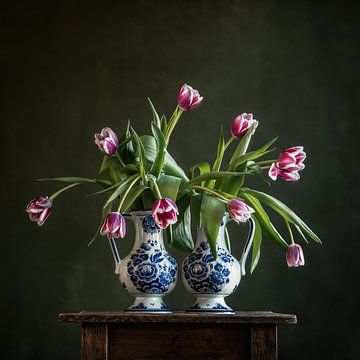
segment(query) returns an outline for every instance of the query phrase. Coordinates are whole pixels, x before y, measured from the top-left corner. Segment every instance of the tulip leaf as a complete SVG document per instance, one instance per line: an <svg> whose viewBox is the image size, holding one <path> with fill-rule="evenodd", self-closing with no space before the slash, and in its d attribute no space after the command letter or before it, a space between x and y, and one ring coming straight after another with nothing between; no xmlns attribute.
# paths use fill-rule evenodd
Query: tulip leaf
<svg viewBox="0 0 360 360"><path fill-rule="evenodd" d="M101 222L97 230L89 242L88 245L89 246L94 242L99 234L102 224L105 219L108 213L109 214L111 212L112 208L112 203L110 203L110 204L104 207L103 206L102 213Z"/></svg>
<svg viewBox="0 0 360 360"><path fill-rule="evenodd" d="M211 168L210 169L210 164L207 162L201 162L193 166L189 169L189 175L190 179L193 179L195 175L195 172L198 168L200 175L203 175L209 173Z"/></svg>
<svg viewBox="0 0 360 360"><path fill-rule="evenodd" d="M225 243L226 247L231 254L231 246L229 234L227 227L225 225L225 230L224 228L225 234Z"/></svg>
<svg viewBox="0 0 360 360"><path fill-rule="evenodd" d="M190 208L191 206L191 213L195 220L196 225L199 227L201 226L201 210L202 194L196 194L191 197Z"/></svg>
<svg viewBox="0 0 360 360"><path fill-rule="evenodd" d="M215 172L211 172L198 176L187 182L184 186L184 187L188 187L192 185L194 185L205 182L205 181L210 180L223 178L230 177L237 177L245 175L252 175L251 173L247 172L235 172L221 171L217 171Z"/></svg>
<svg viewBox="0 0 360 360"><path fill-rule="evenodd" d="M174 201L176 201L178 194L179 188L182 181L182 179L174 176L163 174L162 174L157 181L157 184L163 197L171 198Z"/></svg>
<svg viewBox="0 0 360 360"><path fill-rule="evenodd" d="M166 116L164 115L162 115L161 120L161 130L163 134L164 134L167 128L168 123L167 122Z"/></svg>
<svg viewBox="0 0 360 360"><path fill-rule="evenodd" d="M270 187L271 183L268 176L261 167L254 162L248 165L249 170L255 171L254 172L255 174L260 176L263 181L268 185L269 185Z"/></svg>
<svg viewBox="0 0 360 360"><path fill-rule="evenodd" d="M141 175L143 182L145 183L147 182L145 173L148 166L146 157L145 156L145 149L141 139L133 128L131 126L130 130L134 139L136 144L135 156L135 163L136 163Z"/></svg>
<svg viewBox="0 0 360 360"><path fill-rule="evenodd" d="M154 161L151 167L150 172L152 174L156 177L158 177L161 172L164 165L166 152L166 142L164 137L163 134L160 129L156 124L152 123L151 126L154 137L156 140L156 148L157 153Z"/></svg>
<svg viewBox="0 0 360 360"><path fill-rule="evenodd" d="M218 235L221 222L225 212L225 203L221 201L218 198L204 193L201 205L201 214L202 224L211 249L212 254L216 259L217 255L216 243Z"/></svg>
<svg viewBox="0 0 360 360"><path fill-rule="evenodd" d="M245 154L248 148L250 141L254 128L255 124L253 124L242 138L239 143L231 158L230 163L231 165L235 159Z"/></svg>
<svg viewBox="0 0 360 360"><path fill-rule="evenodd" d="M260 224L262 229L270 239L274 241L284 249L286 250L288 248L288 244L286 242L271 222L268 215L265 211L260 202L257 198L245 192L241 192L241 197L256 211L253 215Z"/></svg>
<svg viewBox="0 0 360 360"><path fill-rule="evenodd" d="M217 156L212 168L212 170L213 172L221 170L220 169L223 158L225 150L225 142L223 132L223 127L221 127L217 150ZM215 181L210 181L207 185L211 188L213 188L215 184Z"/></svg>
<svg viewBox="0 0 360 360"><path fill-rule="evenodd" d="M55 178L47 178L37 179L37 181L53 181L69 183L96 183L96 179L91 179L80 177L59 177Z"/></svg>
<svg viewBox="0 0 360 360"><path fill-rule="evenodd" d="M255 227L254 231L254 235L252 247L252 255L250 273L253 273L259 261L260 257L260 251L262 239L262 232L261 227L259 222L255 216L251 217L254 221Z"/></svg>
<svg viewBox="0 0 360 360"><path fill-rule="evenodd" d="M100 179L106 180L111 182L113 184L117 183L121 181L120 170L121 172L122 167L119 161L115 156L111 156L105 155L102 162L100 169L99 174Z"/></svg>
<svg viewBox="0 0 360 360"><path fill-rule="evenodd" d="M298 215L286 205L279 200L265 193L246 188L242 188L242 192L250 195L256 198L263 203L270 207L274 210L286 220L296 225L307 235L314 241L321 244L321 240L319 238Z"/></svg>
<svg viewBox="0 0 360 360"><path fill-rule="evenodd" d="M161 124L159 116L152 102L148 96L148 101L152 112L153 118L153 124L154 124L159 128L161 128Z"/></svg>
<svg viewBox="0 0 360 360"><path fill-rule="evenodd" d="M132 187L126 196L122 204L121 208L121 212L123 213L127 211L132 205L137 198L142 194L144 190L148 189L150 187L143 185L137 185L133 187Z"/></svg>
<svg viewBox="0 0 360 360"><path fill-rule="evenodd" d="M111 203L125 191L128 186L129 185L130 185L132 181L134 181L136 177L139 177L139 174L135 174L131 176L126 180L124 181L119 183L119 185L116 189L110 196L106 202L105 205L105 207L109 205Z"/></svg>
<svg viewBox="0 0 360 360"><path fill-rule="evenodd" d="M294 226L300 235L307 244L309 243L307 239L299 226L294 224Z"/></svg>
<svg viewBox="0 0 360 360"><path fill-rule="evenodd" d="M175 176L180 178L186 181L188 179L186 175L182 169L175 161L170 154L166 150L164 165L163 169L166 174ZM154 137L150 135L141 135L141 140L144 146L146 159L147 158L150 162L154 162L156 157L156 141Z"/></svg>
<svg viewBox="0 0 360 360"><path fill-rule="evenodd" d="M167 233L168 237L168 240L171 245L179 250L187 252L191 252L194 248L194 244L191 232L191 215L190 206L191 196L186 195L179 199L177 203L179 213L177 221L175 224L171 225L170 233Z"/></svg>

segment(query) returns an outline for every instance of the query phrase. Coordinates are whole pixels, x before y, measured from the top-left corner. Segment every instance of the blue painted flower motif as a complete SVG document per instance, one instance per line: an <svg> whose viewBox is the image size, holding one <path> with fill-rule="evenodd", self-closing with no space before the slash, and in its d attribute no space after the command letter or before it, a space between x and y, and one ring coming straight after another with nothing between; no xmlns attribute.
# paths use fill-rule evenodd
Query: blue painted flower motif
<svg viewBox="0 0 360 360"><path fill-rule="evenodd" d="M210 251L209 243L205 242L201 242L195 250L184 262L183 267L184 277L191 288L196 292L203 294L214 294L222 291L223 287L230 282L230 264L235 261L232 255L225 249L218 246L218 257L216 260Z"/></svg>
<svg viewBox="0 0 360 360"><path fill-rule="evenodd" d="M144 232L154 234L152 233L156 233L160 231L160 229L155 222L153 216L151 215L145 216L142 222L142 225Z"/></svg>
<svg viewBox="0 0 360 360"><path fill-rule="evenodd" d="M175 259L166 252L153 247L158 245L157 241L153 239L149 239L146 243L142 243L139 249L136 250L131 256L127 264L127 271L130 276L130 279L137 290L145 294L162 294L167 292L172 284L176 283L177 265Z"/></svg>

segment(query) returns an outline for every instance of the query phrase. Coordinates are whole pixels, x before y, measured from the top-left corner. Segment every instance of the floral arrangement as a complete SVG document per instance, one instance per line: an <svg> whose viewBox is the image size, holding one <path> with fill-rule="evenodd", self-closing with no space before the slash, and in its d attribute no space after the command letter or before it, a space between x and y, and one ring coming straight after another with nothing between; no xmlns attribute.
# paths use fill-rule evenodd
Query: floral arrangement
<svg viewBox="0 0 360 360"><path fill-rule="evenodd" d="M226 142L221 128L215 161L211 164L207 162L201 162L192 166L186 174L170 154L168 148L171 136L183 113L193 109L201 103L203 98L198 91L185 84L179 92L177 106L169 119L164 115L160 116L149 98L149 104L152 112L151 135L139 135L129 122L120 137L109 127L103 128L101 132L95 134L95 144L104 155L99 174L93 179L78 177L67 177L40 179L64 182L70 184L48 197L37 197L28 204L26 210L31 220L42 226L51 213L54 201L60 193L82 184L92 183L102 188L91 195L107 195L103 208L101 224L91 242L100 234L109 238L124 238L126 234L125 214L132 211L151 209L155 224L166 231L168 243L181 250L189 251L193 249L194 245L191 233L191 220L195 220L197 226L203 226L213 254L216 258L216 240L221 222L226 211L235 222L246 222L250 217L254 220L255 228L252 252L251 273L255 268L260 258L260 249L263 233L286 251L286 258L289 268L304 265L304 256L301 246L295 243L292 228L296 230L304 240L310 239L316 242L321 242L315 233L285 204L268 194L244 186L246 178L253 175L259 176L270 185L270 179L274 181L281 178L287 182L300 180L299 171L303 170L306 155L302 146L295 146L281 152L277 159L259 160L274 150L270 148L276 140L276 137L259 149L248 151L251 139L258 127L258 122L251 113L242 113L232 120L230 137ZM263 205L270 207L282 217L288 229L290 241L286 241L272 223ZM224 155L236 142L229 162L223 165ZM231 246L226 232L227 247Z"/></svg>

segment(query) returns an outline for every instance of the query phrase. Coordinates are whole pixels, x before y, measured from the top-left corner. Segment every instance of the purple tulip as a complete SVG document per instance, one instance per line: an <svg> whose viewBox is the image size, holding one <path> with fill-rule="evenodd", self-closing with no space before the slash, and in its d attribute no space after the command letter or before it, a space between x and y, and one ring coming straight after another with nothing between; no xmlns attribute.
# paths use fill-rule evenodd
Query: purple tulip
<svg viewBox="0 0 360 360"><path fill-rule="evenodd" d="M124 217L118 212L110 212L106 217L102 225L100 230L100 234L104 236L106 235L109 239L112 238L120 238L118 237L124 238L126 234L126 225Z"/></svg>
<svg viewBox="0 0 360 360"><path fill-rule="evenodd" d="M172 199L168 198L157 199L153 205L152 210L152 215L156 223L159 227L163 229L167 228L171 224L175 224L177 221L177 215L179 214L178 209L176 203Z"/></svg>
<svg viewBox="0 0 360 360"><path fill-rule="evenodd" d="M238 198L237 198L228 202L227 207L228 205L228 210L231 218L237 223L242 222L246 222L251 216L251 214L255 212L255 210L246 204L242 199Z"/></svg>
<svg viewBox="0 0 360 360"><path fill-rule="evenodd" d="M186 84L184 84L181 89L178 96L178 105L181 109L185 111L190 110L199 105L203 99L200 95L198 91L194 89L190 86Z"/></svg>
<svg viewBox="0 0 360 360"><path fill-rule="evenodd" d="M118 138L116 134L111 128L107 127L106 127L102 129L101 133L97 133L94 135L95 139L95 143L98 147L98 148L104 152L109 155L112 155L116 153L119 144L118 142Z"/></svg>
<svg viewBox="0 0 360 360"><path fill-rule="evenodd" d="M258 124L257 120L253 118L253 114L251 113L242 113L242 114L235 117L232 123L231 130L233 136L238 138L241 139L246 133L251 126L255 126L253 128L253 133L254 133Z"/></svg>
<svg viewBox="0 0 360 360"><path fill-rule="evenodd" d="M303 150L303 146L297 146L284 150L280 155L278 161L273 163L270 168L268 173L270 178L276 180L279 175L282 178L287 181L296 181L300 178L299 171L305 168L303 162L306 157L306 154Z"/></svg>
<svg viewBox="0 0 360 360"><path fill-rule="evenodd" d="M42 226L50 214L52 209L52 200L47 197L38 197L34 199L27 205L26 209L26 213L27 212L31 221L37 222L38 226Z"/></svg>
<svg viewBox="0 0 360 360"><path fill-rule="evenodd" d="M300 245L298 244L293 244L288 246L288 249L286 253L286 258L287 264L289 267L293 267L304 266L305 264L304 256L303 251Z"/></svg>

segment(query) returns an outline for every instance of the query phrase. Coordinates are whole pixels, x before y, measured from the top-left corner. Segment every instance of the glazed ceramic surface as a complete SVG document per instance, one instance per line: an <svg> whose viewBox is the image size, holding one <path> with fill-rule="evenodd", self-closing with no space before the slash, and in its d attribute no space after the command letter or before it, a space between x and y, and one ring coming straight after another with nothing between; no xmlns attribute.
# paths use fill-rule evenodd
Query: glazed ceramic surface
<svg viewBox="0 0 360 360"><path fill-rule="evenodd" d="M246 246L241 260L242 264L230 253L225 244L225 229L228 218L229 217L225 216L220 227L216 245L218 257L215 259L212 253L204 231L201 227L198 229L197 242L194 251L184 261L182 267L182 280L187 290L196 297L195 304L187 311L198 312L224 312L232 313L233 311L225 302L224 298L234 292L237 288L241 279L241 275L245 273L244 268L245 261L252 243L253 235L253 228L252 226Z"/></svg>
<svg viewBox="0 0 360 360"><path fill-rule="evenodd" d="M163 300L163 296L167 295L174 289L177 279L177 265L175 260L166 250L164 246L162 230L156 225L150 211L147 212L132 212L128 218L134 222L136 232L134 245L131 251L124 259L120 260L114 241L110 239L110 244L112 248L116 264L116 268L115 273L119 275L119 279L122 284L135 299L133 305L126 311L163 312L171 311Z"/></svg>

